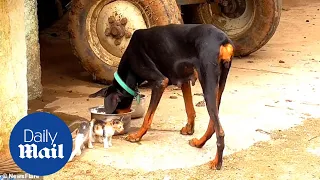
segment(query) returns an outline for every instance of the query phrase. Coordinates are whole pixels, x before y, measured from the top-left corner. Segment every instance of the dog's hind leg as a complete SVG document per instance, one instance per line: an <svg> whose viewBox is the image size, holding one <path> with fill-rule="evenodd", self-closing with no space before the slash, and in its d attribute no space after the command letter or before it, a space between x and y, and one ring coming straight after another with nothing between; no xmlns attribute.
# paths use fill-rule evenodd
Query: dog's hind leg
<svg viewBox="0 0 320 180"><path fill-rule="evenodd" d="M141 140L141 139L146 133L150 127L153 119L154 114L159 103L163 93L165 89L168 85L169 81L169 79L165 77L164 77L160 80L156 81L155 85L152 89L152 91L150 103L148 109L144 118L144 121L142 127L140 128L138 132L133 133L129 134L126 138L127 141L133 142L137 142Z"/></svg>
<svg viewBox="0 0 320 180"><path fill-rule="evenodd" d="M221 169L222 163L223 159L222 161L224 146L224 131L220 123L218 115L217 114L218 119L217 120L219 126L218 126L214 128L216 132L220 132L216 134L217 136L217 151L215 157L215 158L211 163L210 165L212 169ZM223 65L219 66L221 67L221 75L219 81L219 86L216 98L217 111L219 114L220 102L221 104L221 99L225 86L229 72L231 65L231 60L228 65L228 67L226 67Z"/></svg>
<svg viewBox="0 0 320 180"><path fill-rule="evenodd" d="M208 127L204 135L199 139L195 138L189 141L189 145L201 148L206 142L206 141L210 139L215 132L216 132L217 145L217 149L215 159L211 163L211 168L216 169L221 169L223 152L225 146L224 143L224 138L225 134L220 122L218 112L219 114L218 105L220 101L221 95L219 96L220 91L222 95L222 92L219 87L221 74L221 65L219 61L213 62L209 59L205 59L202 63L200 67L200 73L199 77L200 83L204 92L204 96L206 103L207 109L210 116L210 119ZM218 54L215 58L218 59Z"/></svg>
<svg viewBox="0 0 320 180"><path fill-rule="evenodd" d="M225 45L221 45L220 47L220 51L219 58L221 74L219 82L219 88L217 97L217 101L218 111L219 111L221 100L222 94L224 90L227 79L232 62L232 57L234 53L234 50L232 45L231 44L227 44Z"/></svg>
<svg viewBox="0 0 320 180"><path fill-rule="evenodd" d="M217 100L218 112L220 108L221 99L223 92L225 88L225 86L229 72L231 66L231 62L229 62L229 67L221 66L221 74L219 82L219 87L217 96Z"/></svg>
<svg viewBox="0 0 320 180"><path fill-rule="evenodd" d="M180 133L184 135L192 135L194 132L194 122L196 115L193 104L191 89L190 82L188 81L187 83L183 83L181 87L183 95L185 106L185 108L188 120L187 124L180 130Z"/></svg>

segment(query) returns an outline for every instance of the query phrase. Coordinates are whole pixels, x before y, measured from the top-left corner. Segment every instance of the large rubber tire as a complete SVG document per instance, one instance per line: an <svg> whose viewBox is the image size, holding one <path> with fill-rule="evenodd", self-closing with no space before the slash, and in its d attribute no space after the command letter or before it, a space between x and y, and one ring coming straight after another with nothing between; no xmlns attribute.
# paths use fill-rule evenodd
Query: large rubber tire
<svg viewBox="0 0 320 180"><path fill-rule="evenodd" d="M129 42L130 38L124 39L119 46L114 45L107 40L101 37L101 30L98 28L105 28L104 25L100 19L105 20L106 14L112 14L118 19L124 17L121 15L127 13L128 25L128 30L132 34L134 30L139 29L148 28L157 25L174 24L178 24L182 23L182 18L178 6L174 0L122 0L117 1L113 0L73 0L69 18L69 32L72 46L82 65L88 72L92 74L94 80L100 83L109 84L113 79L113 75L117 68L121 57ZM127 8L121 7L123 4ZM132 13L129 12L131 7ZM107 19L105 23L109 23ZM131 19L133 23L129 23Z"/></svg>
<svg viewBox="0 0 320 180"><path fill-rule="evenodd" d="M281 15L282 5L282 0L245 0L246 2L245 12L241 16L236 18L232 18L228 17L222 13L218 14L213 14L213 8L217 8L217 5L202 4L198 6L193 14L195 16L195 20L199 23L208 24L212 24L216 26L226 32L233 41L236 47L235 56L246 56L256 51L266 44L270 40L274 34L279 24L280 19Z"/></svg>

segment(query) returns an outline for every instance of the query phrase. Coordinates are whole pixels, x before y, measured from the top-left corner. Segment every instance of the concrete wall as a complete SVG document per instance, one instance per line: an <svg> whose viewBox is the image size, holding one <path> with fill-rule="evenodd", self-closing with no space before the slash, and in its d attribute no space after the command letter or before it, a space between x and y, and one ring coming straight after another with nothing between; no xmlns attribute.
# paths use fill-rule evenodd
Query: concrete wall
<svg viewBox="0 0 320 180"><path fill-rule="evenodd" d="M27 62L26 47L25 34L24 11L24 0L0 0L0 128L0 162L4 160L5 158L10 157L9 149L8 145L10 133L15 123L27 114L27 102L28 98L27 91Z"/></svg>
<svg viewBox="0 0 320 180"><path fill-rule="evenodd" d="M25 20L25 27L26 41L27 55L26 53L27 59L27 63L28 67L27 71L28 75L27 77L28 89L28 96L29 100L31 100L40 97L42 94L41 76L40 57L40 51L38 34L38 30L37 7L37 1L35 0L25 0L25 6L24 10L25 14L24 18Z"/></svg>

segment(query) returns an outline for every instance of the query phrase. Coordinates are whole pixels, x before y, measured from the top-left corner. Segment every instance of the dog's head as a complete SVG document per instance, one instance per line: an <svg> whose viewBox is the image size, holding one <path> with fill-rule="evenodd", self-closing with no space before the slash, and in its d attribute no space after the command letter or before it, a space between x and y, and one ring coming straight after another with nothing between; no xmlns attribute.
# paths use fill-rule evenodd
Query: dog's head
<svg viewBox="0 0 320 180"><path fill-rule="evenodd" d="M123 113L130 112L131 105L134 97L129 94L123 93L118 90L115 86L111 85L111 86L104 88L103 88L95 93L89 95L90 98L101 97L105 98L104 99L104 103L105 113L109 114L118 113Z"/></svg>

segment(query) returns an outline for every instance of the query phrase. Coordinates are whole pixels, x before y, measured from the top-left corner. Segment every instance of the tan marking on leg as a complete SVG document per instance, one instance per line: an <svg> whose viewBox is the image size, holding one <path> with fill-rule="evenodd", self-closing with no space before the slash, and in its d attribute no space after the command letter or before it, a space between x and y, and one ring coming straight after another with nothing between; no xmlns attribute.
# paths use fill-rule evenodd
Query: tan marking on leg
<svg viewBox="0 0 320 180"><path fill-rule="evenodd" d="M162 81L161 85L164 87L167 87L169 82L169 80L170 79L166 78Z"/></svg>
<svg viewBox="0 0 320 180"><path fill-rule="evenodd" d="M216 106L218 113L219 111L218 112L219 107L218 109L220 102L220 97L221 97L219 85L216 86L218 86L217 90L218 88L216 95Z"/></svg>
<svg viewBox="0 0 320 180"><path fill-rule="evenodd" d="M192 135L194 132L194 122L196 115L193 104L192 94L191 89L190 83L188 82L181 85L183 86L181 87L183 94L183 96L185 104L185 109L187 114L188 120L187 124L180 130L180 133L184 135Z"/></svg>
<svg viewBox="0 0 320 180"><path fill-rule="evenodd" d="M215 132L214 127L214 121L211 119L210 119L207 129L205 133L200 139L194 138L189 141L189 145L193 146L194 147L200 148L204 146L208 139L209 140Z"/></svg>
<svg viewBox="0 0 320 180"><path fill-rule="evenodd" d="M219 125L220 132L217 132L220 137L222 136L223 138L221 143L223 143L223 148L220 149L217 144L216 156L215 154L215 159L210 162L210 168L213 169L220 170L222 166L223 160L223 155L224 145L225 147L224 142L224 131L221 125Z"/></svg>
<svg viewBox="0 0 320 180"><path fill-rule="evenodd" d="M194 75L197 80L198 78L198 73L196 69L194 69Z"/></svg>

